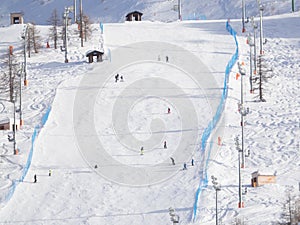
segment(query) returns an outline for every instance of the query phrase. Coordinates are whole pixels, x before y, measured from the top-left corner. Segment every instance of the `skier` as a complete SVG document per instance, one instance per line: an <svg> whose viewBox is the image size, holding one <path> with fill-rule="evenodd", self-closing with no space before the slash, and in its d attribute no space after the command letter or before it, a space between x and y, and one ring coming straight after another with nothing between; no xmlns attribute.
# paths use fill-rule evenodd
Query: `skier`
<svg viewBox="0 0 300 225"><path fill-rule="evenodd" d="M50 168L49 170L49 176L53 175L52 174L52 172Z"/></svg>
<svg viewBox="0 0 300 225"><path fill-rule="evenodd" d="M175 165L175 161L174 158L170 157L171 161L172 161L172 165Z"/></svg>
<svg viewBox="0 0 300 225"><path fill-rule="evenodd" d="M171 111L169 107L167 112L169 115Z"/></svg>
<svg viewBox="0 0 300 225"><path fill-rule="evenodd" d="M123 76L120 77L120 82L121 82L125 81L123 80Z"/></svg>
<svg viewBox="0 0 300 225"><path fill-rule="evenodd" d="M139 154L144 155L144 149L145 148L141 147L141 153Z"/></svg>
<svg viewBox="0 0 300 225"><path fill-rule="evenodd" d="M34 178L34 183L37 183L37 175L35 173Z"/></svg>
<svg viewBox="0 0 300 225"><path fill-rule="evenodd" d="M184 163L183 170L187 170L187 165L188 164Z"/></svg>
<svg viewBox="0 0 300 225"><path fill-rule="evenodd" d="M170 61L169 60L168 56L166 56L166 62Z"/></svg>
<svg viewBox="0 0 300 225"><path fill-rule="evenodd" d="M117 82L119 78L119 74L115 75L115 82Z"/></svg>
<svg viewBox="0 0 300 225"><path fill-rule="evenodd" d="M167 144L165 140L164 143L164 149L167 149Z"/></svg>
<svg viewBox="0 0 300 225"><path fill-rule="evenodd" d="M191 164L193 167L194 165L194 159L192 157Z"/></svg>

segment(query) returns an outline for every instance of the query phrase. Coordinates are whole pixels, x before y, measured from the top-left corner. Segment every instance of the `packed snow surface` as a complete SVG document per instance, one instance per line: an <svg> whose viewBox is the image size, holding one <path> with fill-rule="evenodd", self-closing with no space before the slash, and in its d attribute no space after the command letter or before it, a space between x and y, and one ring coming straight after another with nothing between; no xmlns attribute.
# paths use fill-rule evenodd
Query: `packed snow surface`
<svg viewBox="0 0 300 225"><path fill-rule="evenodd" d="M21 154L13 156L12 143L7 141L7 131L1 131L1 197L0 224L170 224L169 208L173 207L180 218L180 224L215 224L215 192L211 182L212 175L218 178L221 188L218 194L218 215L223 224L230 224L237 218L241 218L248 224L269 224L280 221L282 206L287 197L287 191L297 194L300 175L299 165L300 105L299 91L300 39L300 13L264 18L264 36L268 40L264 47L264 55L270 78L264 84L264 102L259 101L257 90L250 94L249 73L249 47L246 43L246 34L241 33L241 21L231 21L231 25L237 32L239 47L239 62L245 62L246 74L243 85L244 105L249 108L249 114L245 117L244 138L245 149L251 153L245 160L245 168L241 169L243 188L247 186L247 194L242 196L245 208L238 208L238 152L236 148L234 138L241 135L240 115L237 108L240 101L241 80L236 78L238 66L234 66L229 76L227 97L223 115L212 135L206 149L201 149L201 136L216 112L224 84L225 69L236 49L234 38L226 29L226 20L163 23L159 22L106 23L102 34L98 23L94 25L92 38L81 48L76 25L71 26L69 32L68 63L64 63L65 52L51 48L45 48L48 37L48 26L40 26L43 47L38 54L33 54L27 63L28 86L23 88L22 106L25 124L17 133L16 141ZM0 52L7 52L8 46L13 44L16 57L22 62L22 25L0 28ZM251 188L251 173L258 170L276 174L276 183L255 188ZM46 125L37 127L38 135L34 143L32 162L23 182L18 183L31 148L31 137L35 127L41 124L42 116L51 109ZM88 64L85 55L89 50L104 48L104 62ZM193 218L195 195L203 173L207 174L208 182L197 203L197 217ZM12 112L12 103L3 102L0 106L1 114L7 116ZM15 182L16 188L9 200L5 200ZM5 53L1 57L1 68L5 66ZM115 82L117 72L124 80ZM37 183L33 183L33 175L37 174ZM246 28L249 33L252 29L249 22ZM166 139L168 147L164 150L163 143ZM175 166L171 162L170 157L175 158ZM182 170L185 162L188 170ZM208 168L203 164L208 159ZM193 158L195 165L190 165ZM172 113L167 113L169 107Z"/></svg>

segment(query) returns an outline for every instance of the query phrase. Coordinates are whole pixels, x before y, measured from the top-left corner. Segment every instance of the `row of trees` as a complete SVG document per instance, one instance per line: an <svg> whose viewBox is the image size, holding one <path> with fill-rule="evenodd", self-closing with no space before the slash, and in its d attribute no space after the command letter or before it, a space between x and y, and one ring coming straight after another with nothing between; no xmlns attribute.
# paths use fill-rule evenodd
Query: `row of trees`
<svg viewBox="0 0 300 225"><path fill-rule="evenodd" d="M22 65L20 65L20 61L24 61L20 58L23 54L26 58L25 53L29 59L32 53L39 53L41 46L41 41L40 32L34 23L28 23L23 33L22 37L24 41L23 46L24 46L23 53L15 53L12 46L8 48L7 53L3 57L0 63L1 64L0 73L0 98L4 99L8 99L12 102L17 94L19 82L20 73ZM58 46L59 40L64 40L65 38L64 26L63 21L58 15L56 8L52 13L51 17L48 21L51 25L49 32L49 38L53 41L55 50ZM91 27L91 23L89 17L83 14L83 37L86 42L91 35L92 31ZM79 29L77 32L81 38ZM64 42L63 45L64 48Z"/></svg>
<svg viewBox="0 0 300 225"><path fill-rule="evenodd" d="M7 99L11 102L13 102L18 94L21 73L24 68L24 65L20 63L20 57L22 57L22 53L18 52L14 52L14 47L9 45L7 52L3 57L1 64L0 77L0 99ZM32 53L38 53L41 47L40 40L39 32L34 24L28 24L24 33L22 37L24 41L23 46L24 47L23 52L25 58L25 52L27 52L27 56L30 58Z"/></svg>
<svg viewBox="0 0 300 225"><path fill-rule="evenodd" d="M63 40L64 42L65 36L65 32L64 20L59 17L56 9L54 9L49 20L48 21L51 25L49 38L54 41L53 42L54 48L57 49L59 39ZM91 35L92 31L91 26L91 22L88 16L84 15L83 16L83 29L82 27L83 32L82 33L83 37L82 37L85 41L86 42ZM78 25L78 34L81 39L80 24L78 24ZM71 20L72 19L68 19L68 26ZM62 44L65 45L65 44L66 43Z"/></svg>

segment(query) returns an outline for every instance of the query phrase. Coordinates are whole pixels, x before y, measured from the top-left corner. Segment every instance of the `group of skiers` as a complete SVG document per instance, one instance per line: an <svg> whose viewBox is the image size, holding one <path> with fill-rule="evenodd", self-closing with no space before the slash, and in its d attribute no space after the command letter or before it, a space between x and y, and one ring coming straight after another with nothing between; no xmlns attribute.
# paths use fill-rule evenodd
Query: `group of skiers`
<svg viewBox="0 0 300 225"><path fill-rule="evenodd" d="M183 170L187 170L187 164L185 161L183 165ZM170 157L172 164L173 165L175 165L175 161L173 157ZM191 162L191 166L194 166L194 159L192 158Z"/></svg>
<svg viewBox="0 0 300 225"><path fill-rule="evenodd" d="M118 81L120 77L120 82L123 82L124 80L123 76L121 74L121 76L118 74L116 74L115 77L115 82L119 82Z"/></svg>
<svg viewBox="0 0 300 225"><path fill-rule="evenodd" d="M120 82L123 82L124 80L123 76L118 73L115 76L115 80L116 84L120 79ZM140 155L144 155L144 147L142 146L140 150ZM165 140L163 143L163 148L166 149L167 149L167 143ZM172 165L175 165L175 161L174 158L170 157ZM187 169L187 165L188 164L184 163L183 168L183 170L186 170ZM171 112L171 110L168 106L167 110L167 114L170 114ZM194 166L194 159L192 159L191 162L191 166ZM169 62L169 58L170 57L166 56L166 62ZM160 56L158 56L158 60L160 61Z"/></svg>
<svg viewBox="0 0 300 225"><path fill-rule="evenodd" d="M165 57L167 64L169 61L169 57L167 56ZM161 61L161 58L159 54L158 57L158 61Z"/></svg>
<svg viewBox="0 0 300 225"><path fill-rule="evenodd" d="M175 165L175 161L174 158L170 157L172 164L173 165ZM194 160L192 157L191 164L193 167L194 165ZM188 164L184 163L184 169L187 169L187 165Z"/></svg>
<svg viewBox="0 0 300 225"><path fill-rule="evenodd" d="M33 179L35 180L32 182L37 183L37 176L35 173ZM49 169L48 174L48 176L51 176L52 175L52 171L53 170Z"/></svg>
<svg viewBox="0 0 300 225"><path fill-rule="evenodd" d="M144 147L142 146L140 150L140 155L144 155ZM163 148L166 149L167 149L167 143L165 140L163 143ZM172 165L175 165L175 161L173 157L170 157ZM187 170L187 163L185 162L184 161L183 170ZM172 113L171 112L171 110L168 106L167 113L168 114ZM194 166L194 160L192 157L191 162L191 166Z"/></svg>

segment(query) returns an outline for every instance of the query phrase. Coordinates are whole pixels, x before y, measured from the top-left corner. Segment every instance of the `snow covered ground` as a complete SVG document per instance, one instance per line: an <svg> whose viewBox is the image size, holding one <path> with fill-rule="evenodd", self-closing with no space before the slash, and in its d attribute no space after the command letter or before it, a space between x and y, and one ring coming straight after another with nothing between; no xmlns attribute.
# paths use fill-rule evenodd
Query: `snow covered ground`
<svg viewBox="0 0 300 225"><path fill-rule="evenodd" d="M240 80L236 80L237 65L230 74L228 98L223 116L210 140L212 146L210 155L208 146L204 152L200 149L202 133L214 115L221 97L226 65L235 51L235 39L226 31L225 21L179 22L170 23L150 22L114 24L105 24L103 38L107 59L101 63L87 64L85 56L86 51L100 48L100 32L98 25L94 26L93 39L82 49L73 26L70 35L72 41L69 46L69 64L64 64L64 53L57 50L45 48L28 60L28 74L29 86L24 88L23 104L25 125L16 133L20 155L13 155L11 145L6 138L7 132L2 132L1 171L1 197L0 224L170 224L169 208L174 207L182 224L192 224L195 195L205 166L203 162L209 156L207 175L210 181L198 200L195 223L215 224L215 193L210 180L211 174L217 177L222 189L218 194L219 218L223 224L230 224L237 218L243 218L247 224L269 224L279 220L287 188L297 194L300 175L299 158L299 81L300 13L267 18L264 22L265 36L268 40L265 49L267 65L273 69L273 75L265 86L264 95L266 102L257 102L256 94L250 94L248 76L244 83L245 104L251 111L246 117L245 136L245 148L250 150L250 157L246 158L246 168L242 169L242 183L249 188L247 195L242 196L246 208L238 209L238 156L233 139L241 133L240 120L237 105L240 98ZM34 147L32 162L24 181L18 184L10 200L4 201L14 181L20 178L31 147L31 134L51 105L51 111L46 125L40 129ZM22 27L18 25L0 29L1 52L7 51L8 45L14 45L20 55L22 45L20 34ZM277 183L256 188L250 188L251 173L257 170L277 172ZM232 26L238 33L240 61L244 61L248 72L249 50L245 35L241 33L241 21L231 21ZM47 27L39 26L45 44L47 40ZM1 114L9 114L11 109L9 104L5 104ZM124 82L115 82L116 72L124 76ZM221 136L222 146L217 145L217 136ZM38 183L33 183L33 174L37 174ZM163 148L163 140L167 140L168 148ZM174 157L177 165L172 165L170 157ZM144 146L144 155L140 154L140 146ZM184 161L188 170L182 170ZM171 113L167 114L167 107L171 107ZM195 166L191 166L192 157L195 161ZM50 168L53 175L47 176Z"/></svg>

